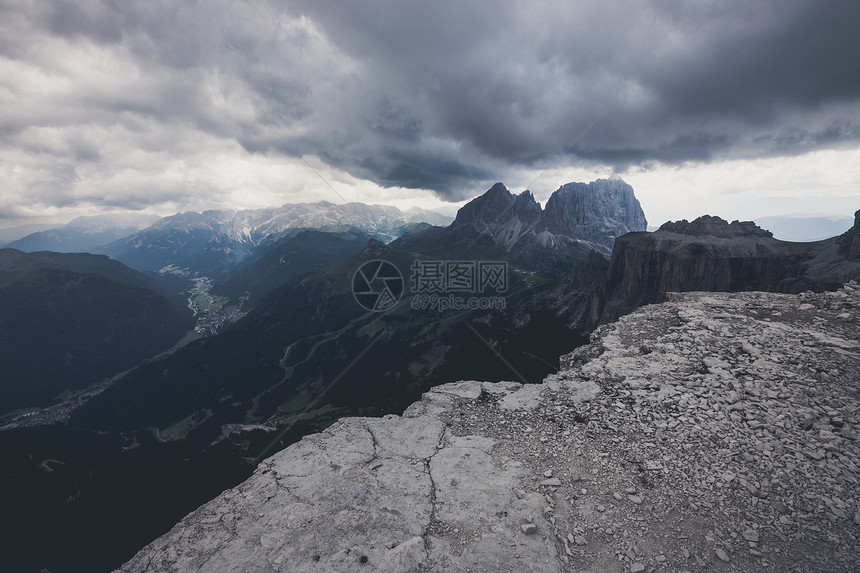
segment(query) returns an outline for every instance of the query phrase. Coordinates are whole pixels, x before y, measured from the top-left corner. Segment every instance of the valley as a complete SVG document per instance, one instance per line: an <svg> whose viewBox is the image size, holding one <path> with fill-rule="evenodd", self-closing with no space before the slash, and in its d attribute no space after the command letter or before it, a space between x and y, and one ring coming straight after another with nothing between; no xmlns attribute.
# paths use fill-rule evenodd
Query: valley
<svg viewBox="0 0 860 573"><path fill-rule="evenodd" d="M211 277L193 277L193 285L189 291L188 298L188 307L191 311L196 321L194 330L197 334L205 336L215 335L224 329L228 324L241 318L246 313L242 311L243 304L247 302L247 297L240 297L234 305L225 297L210 294L214 283Z"/></svg>

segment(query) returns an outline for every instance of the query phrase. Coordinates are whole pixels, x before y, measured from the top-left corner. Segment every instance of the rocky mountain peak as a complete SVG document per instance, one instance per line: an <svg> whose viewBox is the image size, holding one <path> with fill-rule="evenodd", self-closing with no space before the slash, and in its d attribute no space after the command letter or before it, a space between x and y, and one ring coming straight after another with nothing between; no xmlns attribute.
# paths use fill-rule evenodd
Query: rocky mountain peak
<svg viewBox="0 0 860 573"><path fill-rule="evenodd" d="M389 250L389 247L384 243L374 238L370 238L365 245L364 249L362 251L363 253L374 254L380 254L385 252Z"/></svg>
<svg viewBox="0 0 860 573"><path fill-rule="evenodd" d="M704 215L690 222L686 220L665 223L657 230L672 233L695 236L703 236L708 235L723 238L756 237L773 237L772 233L759 227L753 221L740 221L736 220L730 223L717 216Z"/></svg>
<svg viewBox="0 0 860 573"><path fill-rule="evenodd" d="M533 195L528 189L516 196L513 205L513 212L519 215L527 214L539 217L542 212L540 205L535 199Z"/></svg>
<svg viewBox="0 0 860 573"><path fill-rule="evenodd" d="M452 226L458 226L470 224L474 225L479 231L483 232L494 227L496 222L505 217L515 200L515 196L500 182L494 185L482 195L472 200L460 209Z"/></svg>
<svg viewBox="0 0 860 573"><path fill-rule="evenodd" d="M472 224L478 232L492 236L497 245L510 249L525 237L543 248L556 248L579 242L608 256L616 237L632 231L645 231L647 221L631 186L619 178L597 180L590 183L569 183L559 188L548 200L545 210L538 204L531 192L527 190L515 196L501 183L497 183L485 193L460 209L453 226Z"/></svg>
<svg viewBox="0 0 860 573"><path fill-rule="evenodd" d="M860 260L860 210L855 212L855 219L853 227L850 229L838 239L839 246L838 249L839 254L850 260Z"/></svg>
<svg viewBox="0 0 860 573"><path fill-rule="evenodd" d="M560 188L548 199L539 230L554 234L567 236L611 248L616 237L630 232L643 231L647 228L647 220L631 186L617 177L609 179L599 179L590 183L568 183Z"/></svg>

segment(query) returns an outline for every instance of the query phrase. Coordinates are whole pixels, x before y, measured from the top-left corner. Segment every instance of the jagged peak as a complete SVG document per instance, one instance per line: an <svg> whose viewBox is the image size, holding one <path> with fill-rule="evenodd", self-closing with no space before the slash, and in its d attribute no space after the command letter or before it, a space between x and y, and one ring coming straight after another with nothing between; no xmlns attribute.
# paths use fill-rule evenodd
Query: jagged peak
<svg viewBox="0 0 860 573"><path fill-rule="evenodd" d="M707 235L723 238L746 237L755 237L772 238L773 234L769 231L763 229L751 221L740 221L736 220L730 223L718 216L704 215L690 222L685 219L674 222L670 221L663 224L657 231L696 236Z"/></svg>
<svg viewBox="0 0 860 573"><path fill-rule="evenodd" d="M388 246L384 243L374 238L370 238L365 245L364 249L365 251L376 250L388 250Z"/></svg>
<svg viewBox="0 0 860 573"><path fill-rule="evenodd" d="M453 225L457 226L472 223L479 223L483 220L488 219L492 220L498 217L514 203L516 197L501 182L497 182L481 196L477 197L459 209Z"/></svg>
<svg viewBox="0 0 860 573"><path fill-rule="evenodd" d="M484 195L501 195L509 198L512 194L510 192L502 182L496 182Z"/></svg>
<svg viewBox="0 0 860 573"><path fill-rule="evenodd" d="M514 211L521 211L526 210L540 212L542 211L540 204L535 199L533 195L528 189L515 196L514 203Z"/></svg>
<svg viewBox="0 0 860 573"><path fill-rule="evenodd" d="M633 189L631 185L618 176L613 176L609 178L597 179L588 183L582 182L569 182L559 187L552 195L558 194L562 195L575 193L592 192L619 191L633 194Z"/></svg>
<svg viewBox="0 0 860 573"><path fill-rule="evenodd" d="M838 252L850 260L860 260L860 209L854 213L855 219L853 227L844 233L838 240Z"/></svg>

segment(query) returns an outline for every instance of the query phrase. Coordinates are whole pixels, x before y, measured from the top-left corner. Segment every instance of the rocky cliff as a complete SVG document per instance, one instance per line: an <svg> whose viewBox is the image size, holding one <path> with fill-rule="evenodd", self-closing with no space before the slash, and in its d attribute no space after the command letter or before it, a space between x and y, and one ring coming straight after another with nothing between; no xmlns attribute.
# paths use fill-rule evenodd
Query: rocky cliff
<svg viewBox="0 0 860 573"><path fill-rule="evenodd" d="M756 292L729 294L690 293L671 296L667 303L645 307L594 332L593 341L562 360L563 370L540 384L461 382L434 388L399 416L343 419L262 462L250 479L196 510L120 568L122 572L165 571L624 571L685 570L760 571L857 571L860 566L860 445L856 431L860 422L860 286L853 283L834 293L787 295Z"/></svg>
<svg viewBox="0 0 860 573"><path fill-rule="evenodd" d="M860 260L860 209L855 214L854 224L852 228L840 237L838 241L838 251L841 255L850 260Z"/></svg>
<svg viewBox="0 0 860 573"><path fill-rule="evenodd" d="M860 259L852 259L850 253L856 239L860 249L860 225L840 237L811 243L798 243L776 240L770 232L759 228L752 222L728 222L720 218L706 215L693 221L668 222L652 233L631 233L618 238L613 251L604 299L603 321L610 321L642 305L664 300L667 292L704 291L739 291L760 290L776 292L799 292L805 290L833 290L846 281L860 277Z"/></svg>
<svg viewBox="0 0 860 573"><path fill-rule="evenodd" d="M630 232L643 231L647 228L647 221L631 186L619 178L597 180L590 183L569 183L559 188L548 200L541 221L536 230L539 236L545 234L566 236L611 249L616 237Z"/></svg>
<svg viewBox="0 0 860 573"><path fill-rule="evenodd" d="M601 179L588 183L567 183L552 194L543 210L528 190L516 196L498 182L483 195L470 202L459 211L452 228L471 225L480 233L490 236L497 245L507 250L534 243L544 247L564 246L574 241L605 255L610 253L616 237L630 232L646 230L647 221L631 186L619 178Z"/></svg>

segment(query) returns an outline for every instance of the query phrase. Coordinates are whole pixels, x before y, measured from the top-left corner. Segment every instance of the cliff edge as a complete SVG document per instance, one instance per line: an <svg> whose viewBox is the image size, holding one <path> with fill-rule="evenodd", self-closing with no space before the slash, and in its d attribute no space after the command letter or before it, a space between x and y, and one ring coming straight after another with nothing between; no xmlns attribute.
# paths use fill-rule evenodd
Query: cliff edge
<svg viewBox="0 0 860 573"><path fill-rule="evenodd" d="M645 304L664 302L667 292L712 291L760 291L794 293L810 290L836 290L843 283L860 278L860 216L856 217L855 226L843 235L821 241L805 243L782 241L750 221L734 221L730 223L718 217L705 215L692 221L667 222L653 233L644 232L630 233L616 239L608 273L602 321L609 322Z"/></svg>
<svg viewBox="0 0 860 573"><path fill-rule="evenodd" d="M309 436L261 463L251 478L193 512L122 567L120 572L167 571L611 571L857 571L860 566L860 374L860 286L853 282L836 292L791 295L756 292L674 294L663 304L647 306L595 331L592 343L563 358L563 370L537 385L467 381L435 387L399 416L342 419L322 433Z"/></svg>

